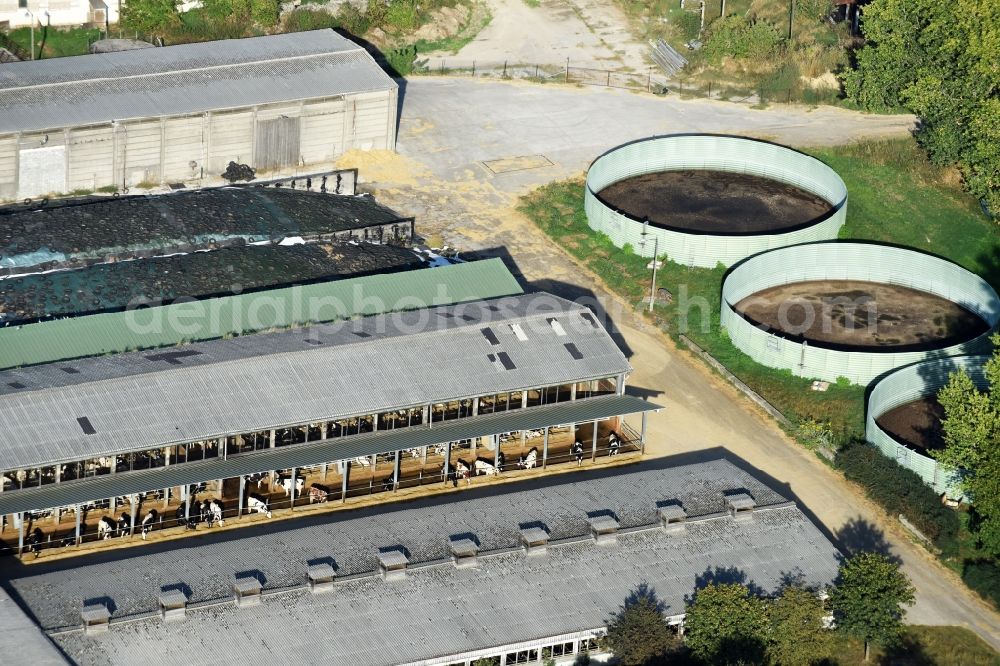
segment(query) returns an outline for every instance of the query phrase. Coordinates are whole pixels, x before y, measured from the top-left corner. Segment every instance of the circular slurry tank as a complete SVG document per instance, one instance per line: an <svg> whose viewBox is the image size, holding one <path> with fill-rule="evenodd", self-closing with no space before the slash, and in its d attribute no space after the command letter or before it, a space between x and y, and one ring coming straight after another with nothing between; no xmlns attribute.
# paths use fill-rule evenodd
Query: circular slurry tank
<svg viewBox="0 0 1000 666"><path fill-rule="evenodd" d="M979 277L946 260L915 251L869 243L844 243L832 242L783 248L757 255L732 268L723 282L721 322L735 346L762 364L788 370L799 376L834 381L844 377L861 386L896 368L928 359L974 353L988 348L988 337L1000 318L1000 300L991 286Z"/></svg>
<svg viewBox="0 0 1000 666"><path fill-rule="evenodd" d="M641 256L665 255L674 262L689 266L714 267L719 263L728 266L759 252L789 245L836 238L846 216L847 190L838 174L817 159L782 146L743 137L710 135L672 135L641 140L620 146L598 157L588 171L585 193L585 208L590 227L608 235L619 248L628 244Z"/></svg>
<svg viewBox="0 0 1000 666"><path fill-rule="evenodd" d="M930 452L942 448L944 444L941 422L943 411L936 397L941 388L947 384L952 373L960 369L965 370L980 389L985 389L988 384L983 369L988 357L980 355L935 359L911 365L892 372L875 383L869 394L866 413L866 439L888 456L919 475L924 481L938 492L959 499L962 493L957 486L957 477L938 465Z"/></svg>

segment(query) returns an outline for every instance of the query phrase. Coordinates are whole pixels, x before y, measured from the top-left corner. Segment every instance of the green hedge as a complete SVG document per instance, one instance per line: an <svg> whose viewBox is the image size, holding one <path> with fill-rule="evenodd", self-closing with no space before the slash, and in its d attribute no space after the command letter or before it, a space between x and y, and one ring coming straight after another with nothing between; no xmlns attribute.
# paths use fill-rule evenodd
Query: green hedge
<svg viewBox="0 0 1000 666"><path fill-rule="evenodd" d="M958 547L959 519L955 512L944 506L935 491L926 485L916 473L903 467L873 447L861 442L851 442L839 451L836 458L836 464L844 473L847 478L863 486L868 496L894 515L901 514L946 554L955 553Z"/></svg>
<svg viewBox="0 0 1000 666"><path fill-rule="evenodd" d="M1000 566L995 562L984 560L985 561L967 562L963 568L962 579L969 587L998 606L1000 606Z"/></svg>

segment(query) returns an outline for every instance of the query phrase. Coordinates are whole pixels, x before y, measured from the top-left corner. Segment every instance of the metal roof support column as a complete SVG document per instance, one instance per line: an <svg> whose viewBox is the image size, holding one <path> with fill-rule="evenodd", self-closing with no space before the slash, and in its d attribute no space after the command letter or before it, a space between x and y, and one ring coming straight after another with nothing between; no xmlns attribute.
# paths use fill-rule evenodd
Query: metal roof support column
<svg viewBox="0 0 1000 666"><path fill-rule="evenodd" d="M550 426L546 426L544 430L542 465L543 470L547 464L549 442Z"/></svg>
<svg viewBox="0 0 1000 666"><path fill-rule="evenodd" d="M646 440L648 413L644 411L641 415L641 422L640 445L640 454L644 453L644 451Z"/></svg>
<svg viewBox="0 0 1000 666"><path fill-rule="evenodd" d="M228 448L228 437L219 437L219 447L222 452L222 456L223 460L227 460ZM220 495L221 493L221 483L220 485Z"/></svg>
<svg viewBox="0 0 1000 666"><path fill-rule="evenodd" d="M269 432L269 448L276 448L276 430L272 428ZM275 478L275 471L271 470L269 473L269 488L274 486Z"/></svg>
<svg viewBox="0 0 1000 666"><path fill-rule="evenodd" d="M184 511L185 521L190 520L190 500L191 500L189 487L185 484L182 491L182 500L184 503Z"/></svg>
<svg viewBox="0 0 1000 666"><path fill-rule="evenodd" d="M616 395L624 395L625 379L625 374L620 374L616 376Z"/></svg>
<svg viewBox="0 0 1000 666"><path fill-rule="evenodd" d="M575 401L577 398L577 385L575 382L571 385L570 398L571 401ZM574 422L571 426L571 437L575 437L577 430L577 424Z"/></svg>
<svg viewBox="0 0 1000 666"><path fill-rule="evenodd" d="M18 528L18 557L22 554L24 538L24 533L23 514L19 512L16 516Z"/></svg>
<svg viewBox="0 0 1000 666"><path fill-rule="evenodd" d="M56 507L53 511L53 524L58 526L61 516L61 507Z"/></svg>
<svg viewBox="0 0 1000 666"><path fill-rule="evenodd" d="M491 436L492 441L494 449L494 467L499 470L500 439L500 434L496 434Z"/></svg>
<svg viewBox="0 0 1000 666"><path fill-rule="evenodd" d="M80 505L76 505L74 513L75 513L75 545L79 546L81 543L81 514L83 510Z"/></svg>
<svg viewBox="0 0 1000 666"><path fill-rule="evenodd" d="M327 480L328 470L328 463L323 463L322 466L322 479L324 482Z"/></svg>
<svg viewBox="0 0 1000 666"><path fill-rule="evenodd" d="M444 465L443 469L444 483L446 486L449 479L448 478L450 474L451 442L448 442L446 446Z"/></svg>
<svg viewBox="0 0 1000 666"><path fill-rule="evenodd" d="M241 474L238 478L238 495L237 518L240 518L242 514L243 503L244 499L244 491L245 477Z"/></svg>
<svg viewBox="0 0 1000 666"><path fill-rule="evenodd" d="M421 447L421 460L422 466L426 466L427 460L427 449L428 447L426 445Z"/></svg>
<svg viewBox="0 0 1000 666"><path fill-rule="evenodd" d="M598 442L599 426L599 422L596 418L593 424L592 447L592 462L595 462L596 460Z"/></svg>
<svg viewBox="0 0 1000 666"><path fill-rule="evenodd" d="M342 485L341 492L342 490L341 499L342 503L346 502L348 483L348 478L351 464L349 460L344 460L342 468Z"/></svg>
<svg viewBox="0 0 1000 666"><path fill-rule="evenodd" d="M137 515L139 500L139 495L129 495L130 503L130 518L129 537L134 536L134 532Z"/></svg>
<svg viewBox="0 0 1000 666"><path fill-rule="evenodd" d="M294 510L295 495L296 485L297 469L292 466L291 473L290 486L289 490L290 504L290 512Z"/></svg>
<svg viewBox="0 0 1000 666"><path fill-rule="evenodd" d="M395 456L394 464L393 481L393 492L397 491L399 487L399 483L401 471L401 458L400 451L396 449Z"/></svg>

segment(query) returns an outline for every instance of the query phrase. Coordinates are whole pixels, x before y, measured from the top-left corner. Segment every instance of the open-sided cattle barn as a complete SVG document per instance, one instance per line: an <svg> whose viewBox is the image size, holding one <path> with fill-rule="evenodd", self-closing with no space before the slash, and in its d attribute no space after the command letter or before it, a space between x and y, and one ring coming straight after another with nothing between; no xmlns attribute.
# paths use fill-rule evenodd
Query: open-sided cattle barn
<svg viewBox="0 0 1000 666"><path fill-rule="evenodd" d="M739 578L770 594L793 577L806 586L823 589L835 578L840 554L794 503L733 462L718 458L681 466L666 458L633 465L590 470L409 502L287 522L279 533L260 530L233 539L201 539L166 553L143 549L12 569L7 587L16 591L42 628L75 660L106 664L132 664L155 652L160 664L273 662L324 663L333 666L446 666L539 664L551 659L564 666L580 656L607 657L600 640L610 615L640 586L656 596L670 625L681 623L689 597L703 584ZM114 607L109 630L96 638L80 630L80 600L97 598ZM189 603L187 622L164 621L157 609L160 589L184 581ZM263 600L249 612L233 605L230 581L253 570L263 582ZM307 570L326 562L336 577L323 594L306 584ZM401 573L386 578L380 570L379 554L402 550L409 556ZM593 538L594 516L614 514L618 528L613 542ZM475 567L454 559L456 539L475 545ZM548 541L544 550L523 551L523 535L534 528ZM752 498L752 508L735 518L729 498L734 491ZM682 507L683 520L664 526L661 518L663 505Z"/></svg>
<svg viewBox="0 0 1000 666"><path fill-rule="evenodd" d="M622 417L659 408L651 403L624 394L625 378L632 368L591 310L543 292L362 318L340 324L198 343L165 351L124 354L0 372L0 426L7 435L0 454L5 489L0 495L0 514L9 514L4 535L10 547L23 548L25 533L53 546L106 536L117 510L131 515L129 525L152 511L172 519L156 527L175 527L178 506L182 520L198 514L197 502L220 501L225 517L292 507L297 503L337 500L428 483L472 484L472 479L575 460L571 448L580 443L588 460L642 451L646 418L636 431Z"/></svg>
<svg viewBox="0 0 1000 666"><path fill-rule="evenodd" d="M0 199L23 199L88 190L184 183L200 185L217 183L230 161L252 166L260 177L309 173L328 166L347 149L395 149L398 86L362 47L330 30L305 32L7 64L0 73Z"/></svg>

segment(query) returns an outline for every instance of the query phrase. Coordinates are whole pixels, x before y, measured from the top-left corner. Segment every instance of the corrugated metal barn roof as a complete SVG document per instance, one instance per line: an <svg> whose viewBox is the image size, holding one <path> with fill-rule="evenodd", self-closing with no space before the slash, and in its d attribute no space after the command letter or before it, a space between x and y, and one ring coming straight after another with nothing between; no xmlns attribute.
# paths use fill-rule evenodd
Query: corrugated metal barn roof
<svg viewBox="0 0 1000 666"><path fill-rule="evenodd" d="M379 335L379 327L389 326L384 319L369 322L375 329L343 327L339 344L309 344L304 334L298 349L259 356L236 356L210 364L160 363L160 371L132 373L36 390L16 390L0 397L0 430L6 434L0 453L0 469L11 469L159 447L170 443L208 439L231 433L254 431L473 396L617 375L631 370L626 359L604 327L592 325L588 309L546 294L523 297L562 307L559 314L527 307L528 314L490 326L488 320L462 312L471 322L442 330L433 320L457 315L446 310L423 310L424 317L406 328L396 327L393 335ZM83 375L86 366L60 365L64 374ZM88 434L78 420L86 418L95 432ZM566 350L569 343L575 344L579 359ZM553 318L561 324L562 335L549 323ZM215 343L224 347L233 341L223 340Z"/></svg>
<svg viewBox="0 0 1000 666"><path fill-rule="evenodd" d="M142 548L25 567L10 584L45 629L77 624L80 600L108 595L118 606L109 633L94 638L76 630L53 637L78 661L130 665L155 652L162 663L273 661L358 666L400 664L604 626L608 618L638 585L645 583L665 605L668 616L684 613L685 601L699 585L741 576L770 593L790 574L800 574L808 585L828 585L836 575L839 553L795 506L725 459L669 468L662 460L647 460L637 465L554 476L296 521L257 530L239 530L227 539L197 539L179 549ZM155 614L160 587L181 580L190 587L192 603L231 597L229 582L233 573L257 570L266 576L264 604L248 612L232 606L189 611L188 622L165 623ZM303 589L306 561L334 559L339 579L332 594L313 595ZM725 509L723 493L734 488L747 488L762 506L749 521L707 517ZM385 581L375 575L378 549L402 545L410 552L410 570L402 580ZM545 522L553 538L544 556L527 556L519 548L518 525L534 521ZM610 510L620 519L622 530L615 545L598 545L590 538L587 513ZM473 533L481 545L476 568L458 569L450 562L449 537ZM657 526L656 504L671 497L683 503L692 516L684 531L668 532ZM150 618L115 626L115 620L150 612ZM271 594L294 585L302 591Z"/></svg>
<svg viewBox="0 0 1000 666"><path fill-rule="evenodd" d="M0 132L30 131L83 125L136 118L175 115L285 101L394 89L396 84L363 48L330 30L315 31L131 51L6 64L0 72Z"/></svg>
<svg viewBox="0 0 1000 666"><path fill-rule="evenodd" d="M174 346L191 340L207 340L271 329L344 319L515 294L523 291L500 259L481 261L284 288L143 309L100 314L0 328L0 368L11 368L132 350Z"/></svg>
<svg viewBox="0 0 1000 666"><path fill-rule="evenodd" d="M226 478L266 471L314 465L340 460L514 431L539 429L549 425L580 422L660 409L660 406L634 396L608 396L451 421L429 427L421 426L264 450L228 458L181 464L150 470L109 475L0 494L0 515L76 504L222 478Z"/></svg>

